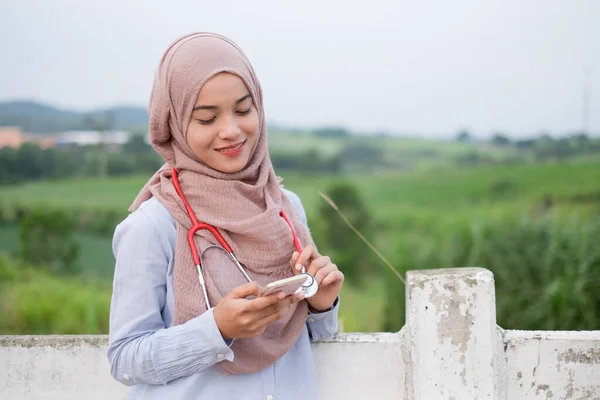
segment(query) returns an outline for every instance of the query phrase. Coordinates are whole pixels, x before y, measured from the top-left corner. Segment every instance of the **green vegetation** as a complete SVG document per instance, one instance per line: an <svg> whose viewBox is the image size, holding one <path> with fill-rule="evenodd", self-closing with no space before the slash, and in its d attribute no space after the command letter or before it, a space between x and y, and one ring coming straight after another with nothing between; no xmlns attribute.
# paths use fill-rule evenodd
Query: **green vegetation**
<svg viewBox="0 0 600 400"><path fill-rule="evenodd" d="M600 231L600 161L598 141L581 135L557 140L544 137L534 140L512 141L498 134L489 142L477 142L464 132L454 141L432 141L382 136L355 137L341 129L331 128L307 132L276 132L269 139L273 162L285 186L303 199L312 233L322 253L330 254L349 278L342 292L341 320L345 331L397 331L404 323L404 287L368 249L319 196L319 191L329 194L362 232L367 235L401 273L411 269L479 266L493 270L496 279L498 323L507 328L530 329L600 329L600 250L597 244ZM160 162L139 137L109 155L107 168L98 176L99 148L63 148L51 153L27 145L18 150L0 150L0 185L0 202L0 311L8 317L0 321L0 333L106 333L113 266L111 238L115 225L127 215L126 209ZM41 253L66 254L58 239L46 246L46 236L52 234L71 239L77 249L71 268L49 268L56 262L36 258ZM25 255L19 233L33 219L37 230L36 248ZM72 223L64 231L47 229L51 214ZM14 166L33 159L38 160L16 175Z"/></svg>
<svg viewBox="0 0 600 400"><path fill-rule="evenodd" d="M0 331L4 334L95 334L108 332L108 322L110 295L110 284L106 282L84 281L75 277L58 277L27 265L4 257L0 257L0 318Z"/></svg>

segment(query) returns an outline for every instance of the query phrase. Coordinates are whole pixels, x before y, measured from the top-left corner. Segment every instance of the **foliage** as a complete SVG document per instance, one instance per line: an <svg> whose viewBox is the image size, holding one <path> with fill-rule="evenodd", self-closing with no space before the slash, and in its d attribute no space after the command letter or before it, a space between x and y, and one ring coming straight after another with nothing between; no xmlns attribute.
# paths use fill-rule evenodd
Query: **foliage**
<svg viewBox="0 0 600 400"><path fill-rule="evenodd" d="M340 161L339 157L327 157L323 156L315 149L310 149L302 153L297 153L275 154L271 155L271 160L276 171L300 170L306 173L336 173L340 171Z"/></svg>
<svg viewBox="0 0 600 400"><path fill-rule="evenodd" d="M591 323L591 313L585 305L591 289L581 282L599 282L592 272L599 267L584 269L584 259L592 259L591 240L597 233L579 234L577 229L585 230L600 210L600 163L591 158L579 161L523 165L497 165L463 169L434 167L405 172L310 174L285 171L285 187L300 195L306 209L312 232L321 251L329 255L344 271L344 265L329 246L329 237L323 233L331 229L319 213L324 203L318 194L318 190L331 194L333 187L348 185L355 188L368 214L369 227L363 232L399 270L475 265L493 269L498 285L498 321L504 327L545 329L547 323L562 329L556 322L560 315L566 329L577 329ZM76 238L81 247L79 260L84 276L103 276L108 282L114 265L110 245L110 237L116 224L127 215L126 209L149 175L112 178L81 178L59 181L44 181L2 188L0 192L0 213L5 221L19 221L36 208L68 210L80 230L104 232L101 237L78 232ZM361 285L344 284L341 314L347 331L354 330L366 331L397 330L403 322L404 288L393 275L369 276L360 280ZM529 290L526 281L514 288L503 282L520 282L523 269L542 276L547 269L561 278L552 283L546 279L538 284L549 289ZM567 244L563 256L548 256L548 242L540 241L534 232L554 232L563 232L554 238ZM22 287L24 269L16 266L0 273L1 293L15 283ZM403 149L384 138L373 138L399 155L425 151L421 142L403 142ZM440 147L435 150L450 158L465 151L463 143L453 143L451 147ZM376 258L364 264L374 271L386 271L385 266ZM548 309L539 312L545 319L532 318L526 304ZM345 225L339 225L335 232L351 237L355 234ZM371 252L361 241L351 245L366 255ZM569 290L582 298L552 296L551 293L565 293ZM350 207L336 198L345 214L351 217ZM576 303L581 316L567 315ZM101 297L106 300L111 289L107 284ZM341 224L340 215L332 214L330 220ZM327 154L337 154L332 142L326 142L332 145ZM528 250L532 254L529 261L524 255ZM0 237L11 234L0 229ZM8 241L0 241L1 252ZM547 307L550 303L557 304L552 311ZM380 325L385 314L387 326ZM572 277L568 276L569 271L578 273ZM490 245L482 247L482 240ZM383 313L384 303L388 309Z"/></svg>
<svg viewBox="0 0 600 400"><path fill-rule="evenodd" d="M108 333L110 298L110 285L91 282L84 282L76 278L55 277L45 272L22 263L0 256L0 325L0 333L5 334L104 334Z"/></svg>
<svg viewBox="0 0 600 400"><path fill-rule="evenodd" d="M363 171L373 170L381 167L384 163L384 149L378 146L357 142L351 142L343 147L340 153L341 160L346 168L350 168L359 169Z"/></svg>
<svg viewBox="0 0 600 400"><path fill-rule="evenodd" d="M74 224L69 214L65 211L45 211L37 209L28 214L21 223L20 234L20 256L24 261L60 272L66 272L71 273L75 272L75 262L78 252L78 247L73 238Z"/></svg>
<svg viewBox="0 0 600 400"><path fill-rule="evenodd" d="M527 215L510 219L466 220L450 229L410 235L405 237L399 249L400 268L404 271L411 269L480 266L490 270L495 274L497 319L499 325L508 329L584 330L596 330L600 328L600 299L597 295L600 290L600 245L597 240L600 234L600 214L592 218L573 217L567 218L549 214L538 216ZM403 301L397 294L403 289L397 280L388 279L388 297L385 326L386 330L398 330L404 322Z"/></svg>
<svg viewBox="0 0 600 400"><path fill-rule="evenodd" d="M350 134L345 128L341 127L323 127L313 131L313 135L319 137L342 138L346 138L350 136Z"/></svg>
<svg viewBox="0 0 600 400"><path fill-rule="evenodd" d="M27 143L15 149L8 147L0 148L0 185L12 185L29 181L63 179L78 176L110 176L127 175L143 173L152 174L162 166L163 161L141 137L142 144L139 136L132 136L129 144L123 146L123 151L106 149L102 146L79 146L73 145L44 149L35 144Z"/></svg>
<svg viewBox="0 0 600 400"><path fill-rule="evenodd" d="M357 285L376 274L368 267L372 259L370 251L365 251L360 238L347 227L340 215L328 203L322 202L319 208L318 214L321 221L321 229L315 231L315 239L322 248L321 252L325 251L335 262L346 276L348 283ZM340 209L344 210L344 214L355 228L364 235L370 235L372 231L371 217L366 206L361 197L357 188L353 185L346 183L338 183L327 189L326 193Z"/></svg>

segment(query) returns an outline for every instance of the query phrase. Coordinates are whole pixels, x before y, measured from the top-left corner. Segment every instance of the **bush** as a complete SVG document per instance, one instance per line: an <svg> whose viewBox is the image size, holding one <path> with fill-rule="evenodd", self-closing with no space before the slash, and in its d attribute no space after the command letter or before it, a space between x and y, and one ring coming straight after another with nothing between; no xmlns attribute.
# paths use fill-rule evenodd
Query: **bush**
<svg viewBox="0 0 600 400"><path fill-rule="evenodd" d="M9 261L7 257L5 257L0 254L0 282L4 283L11 282L17 279L19 274L19 270L17 266Z"/></svg>
<svg viewBox="0 0 600 400"><path fill-rule="evenodd" d="M108 333L110 298L110 288L87 284L74 279L57 278L43 273L37 273L26 280L18 280L9 286L0 287L0 315L0 333L5 334L104 334Z"/></svg>
<svg viewBox="0 0 600 400"><path fill-rule="evenodd" d="M90 208L75 210L71 211L75 222L76 228L78 231L91 233L106 236L110 236L113 234L116 227L127 215L127 210L120 211L109 209L98 208Z"/></svg>
<svg viewBox="0 0 600 400"><path fill-rule="evenodd" d="M326 202L322 202L319 209L320 223L314 230L315 241L324 248L320 252L330 256L345 275L350 284L360 285L364 279L377 273L370 267L373 256L369 249L365 250L366 246L356 234L346 224L340 215ZM356 187L348 183L337 183L330 187L326 192L357 230L367 237L372 237L371 217Z"/></svg>
<svg viewBox="0 0 600 400"><path fill-rule="evenodd" d="M68 213L64 211L46 211L38 209L31 212L25 216L21 222L19 237L20 241L20 256L22 260L35 265L39 265L57 272L66 272L71 273L76 271L75 263L78 253L78 247L73 237L74 224Z"/></svg>
<svg viewBox="0 0 600 400"><path fill-rule="evenodd" d="M549 214L539 218L527 216L510 220L491 219L481 222L472 221L456 226L441 227L437 232L430 232L427 236L416 233L405 236L400 249L400 266L402 271L414 269L479 266L491 270L495 275L497 320L499 325L508 329L559 330L600 330L600 243L597 239L600 235L600 217L586 219L577 217L565 221ZM389 278L387 288L388 298L384 330L397 331L404 323L404 298L398 294L404 290L399 281Z"/></svg>

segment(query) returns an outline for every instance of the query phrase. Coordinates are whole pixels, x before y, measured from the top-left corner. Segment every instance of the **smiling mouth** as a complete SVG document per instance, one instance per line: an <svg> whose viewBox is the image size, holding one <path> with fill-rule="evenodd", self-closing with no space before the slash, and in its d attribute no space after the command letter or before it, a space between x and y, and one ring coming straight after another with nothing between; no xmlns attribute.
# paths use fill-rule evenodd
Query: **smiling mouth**
<svg viewBox="0 0 600 400"><path fill-rule="evenodd" d="M230 146L222 147L214 150L224 153L235 151L240 149L246 142L246 140L243 141L238 143Z"/></svg>

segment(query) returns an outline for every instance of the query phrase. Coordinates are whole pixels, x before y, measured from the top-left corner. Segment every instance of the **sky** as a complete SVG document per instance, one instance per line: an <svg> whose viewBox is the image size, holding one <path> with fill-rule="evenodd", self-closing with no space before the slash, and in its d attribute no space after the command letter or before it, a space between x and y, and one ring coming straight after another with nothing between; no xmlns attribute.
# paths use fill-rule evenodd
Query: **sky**
<svg viewBox="0 0 600 400"><path fill-rule="evenodd" d="M263 86L267 120L280 125L301 127L340 126L362 133L382 132L410 134L425 137L450 137L463 128L480 137L500 132L516 138L542 133L562 134L587 128L595 135L600 135L600 0L470 0L434 1L372 0L368 1L308 0L292 2L277 0L248 1L118 0L89 1L73 0L0 0L0 101L28 99L58 107L85 111L120 105L146 106L158 61L169 44L181 35L197 31L218 32L235 40L249 57Z"/></svg>

